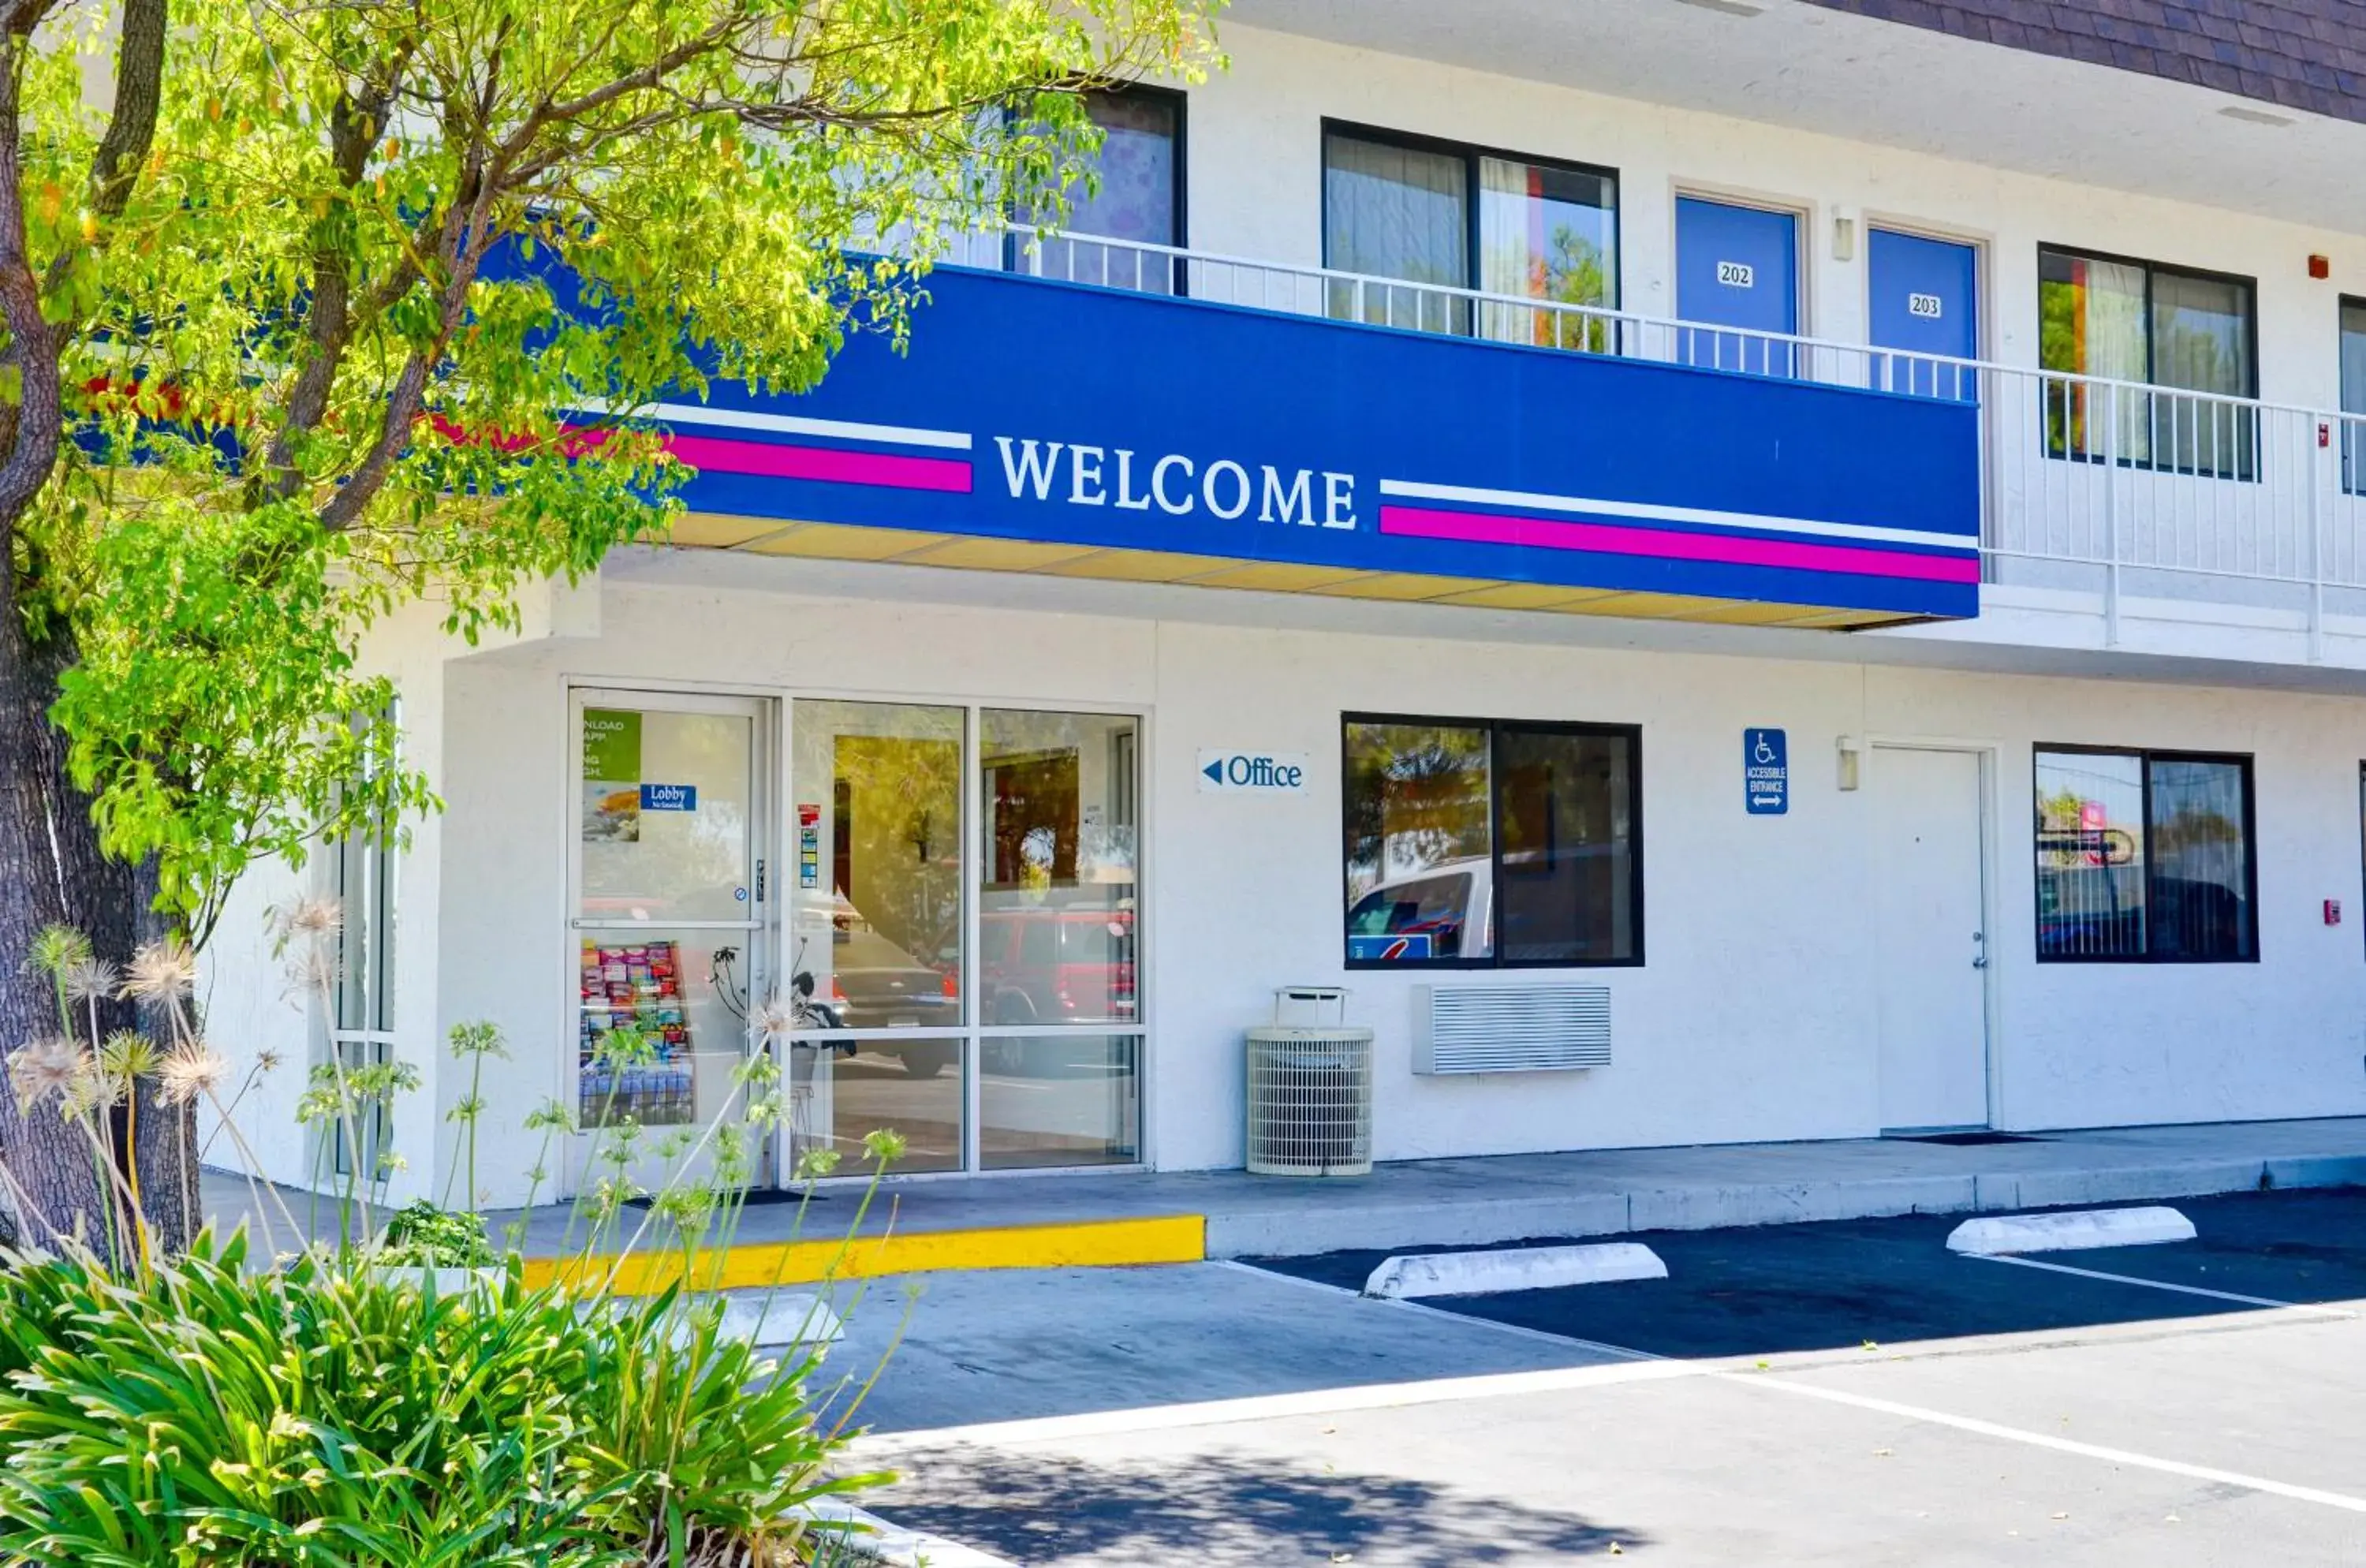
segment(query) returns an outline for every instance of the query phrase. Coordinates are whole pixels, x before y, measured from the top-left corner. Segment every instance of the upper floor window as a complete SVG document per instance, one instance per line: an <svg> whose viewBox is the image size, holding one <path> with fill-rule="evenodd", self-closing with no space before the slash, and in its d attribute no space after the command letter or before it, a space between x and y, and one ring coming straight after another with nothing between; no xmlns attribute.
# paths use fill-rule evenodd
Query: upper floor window
<svg viewBox="0 0 2366 1568"><path fill-rule="evenodd" d="M1509 156L1459 145L1352 127L1326 126L1324 132L1324 265L1335 270L1432 287L1396 288L1334 279L1326 305L1334 317L1431 331L1468 333L1474 330L1471 300L1446 290L1470 290L1558 305L1616 308L1617 288L1617 175L1608 170ZM1479 307L1474 328L1491 339L1550 346L1603 348L1608 323L1563 311L1487 301Z"/></svg>
<svg viewBox="0 0 2366 1568"><path fill-rule="evenodd" d="M2220 478L2250 479L2257 477L2256 412L2237 400L2256 397L2255 289L2251 280L2129 259L2040 247L2041 367L2065 376L2166 389L2158 392L2084 381L2049 381L2045 389L2049 451L2053 456L2116 462Z"/></svg>
<svg viewBox="0 0 2366 1568"><path fill-rule="evenodd" d="M2205 962L2257 959L2250 762L2248 757L2045 747L2035 754L2037 952L2040 961Z"/></svg>
<svg viewBox="0 0 2366 1568"><path fill-rule="evenodd" d="M1184 243L1184 95L1141 85L1087 94L1084 107L1103 137L1088 177L1081 176L1064 190L1068 209L1059 226L1065 237L1044 242L1026 268L1053 277L1165 293L1184 291L1178 259L1132 245L1178 247ZM1051 214L1020 213L1022 220L1049 226ZM1095 238L1131 242L1132 245L1097 244Z"/></svg>
<svg viewBox="0 0 2366 1568"><path fill-rule="evenodd" d="M1639 963L1642 958L1639 730L1626 727L1350 716L1344 721L1346 960L1352 965L1568 966Z"/></svg>

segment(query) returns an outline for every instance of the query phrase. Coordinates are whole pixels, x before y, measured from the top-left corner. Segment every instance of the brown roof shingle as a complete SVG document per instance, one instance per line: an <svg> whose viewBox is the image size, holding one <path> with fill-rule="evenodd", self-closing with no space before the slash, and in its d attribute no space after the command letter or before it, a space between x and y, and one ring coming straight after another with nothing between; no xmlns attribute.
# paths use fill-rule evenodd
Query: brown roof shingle
<svg viewBox="0 0 2366 1568"><path fill-rule="evenodd" d="M1827 8L1929 28L1966 39L2105 65L2191 84L2298 110L2366 123L2366 0L1809 0Z"/></svg>

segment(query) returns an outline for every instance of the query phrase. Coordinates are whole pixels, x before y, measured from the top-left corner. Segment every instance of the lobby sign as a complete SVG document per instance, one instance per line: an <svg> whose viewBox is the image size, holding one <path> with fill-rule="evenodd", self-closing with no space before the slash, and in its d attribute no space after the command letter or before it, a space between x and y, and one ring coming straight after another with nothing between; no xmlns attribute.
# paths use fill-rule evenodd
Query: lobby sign
<svg viewBox="0 0 2366 1568"><path fill-rule="evenodd" d="M1977 614L1978 411L1973 404L1328 321L950 268L930 276L907 353L858 335L811 394L761 398L719 384L710 402L663 407L677 455L699 470L684 498L696 512L1359 570L1955 617Z"/></svg>

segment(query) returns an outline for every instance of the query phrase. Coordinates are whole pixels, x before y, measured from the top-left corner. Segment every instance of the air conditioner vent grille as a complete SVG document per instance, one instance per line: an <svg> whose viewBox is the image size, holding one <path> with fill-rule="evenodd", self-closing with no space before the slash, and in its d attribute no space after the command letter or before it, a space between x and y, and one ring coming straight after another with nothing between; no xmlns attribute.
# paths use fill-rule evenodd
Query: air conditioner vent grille
<svg viewBox="0 0 2366 1568"><path fill-rule="evenodd" d="M1414 987L1414 1072L1434 1075L1544 1071L1608 1066L1613 1059L1608 986L1544 982L1540 984L1424 986Z"/></svg>

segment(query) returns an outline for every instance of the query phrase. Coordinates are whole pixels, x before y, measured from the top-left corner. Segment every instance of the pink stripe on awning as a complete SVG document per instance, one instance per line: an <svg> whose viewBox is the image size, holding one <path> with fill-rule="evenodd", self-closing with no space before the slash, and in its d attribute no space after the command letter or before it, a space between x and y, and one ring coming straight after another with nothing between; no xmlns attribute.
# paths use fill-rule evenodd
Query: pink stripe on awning
<svg viewBox="0 0 2366 1568"><path fill-rule="evenodd" d="M699 470L921 491L966 493L973 490L973 468L967 460L905 456L844 449L792 446L679 434L670 436L668 448L682 461Z"/></svg>
<svg viewBox="0 0 2366 1568"><path fill-rule="evenodd" d="M1976 556L1955 557L1841 545L1786 541L1532 517L1383 505L1379 515L1381 534L1480 543L1966 583L1978 581L1979 565Z"/></svg>

